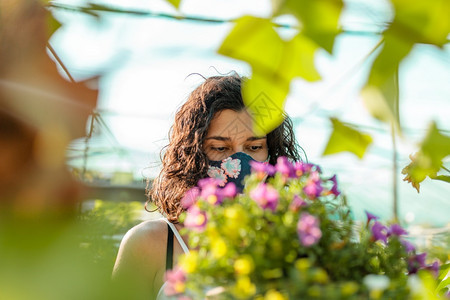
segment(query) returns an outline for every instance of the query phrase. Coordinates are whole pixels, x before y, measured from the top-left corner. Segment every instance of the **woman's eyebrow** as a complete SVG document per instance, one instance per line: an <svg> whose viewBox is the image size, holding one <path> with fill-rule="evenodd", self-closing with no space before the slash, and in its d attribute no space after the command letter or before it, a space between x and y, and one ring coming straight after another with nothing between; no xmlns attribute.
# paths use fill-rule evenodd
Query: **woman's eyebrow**
<svg viewBox="0 0 450 300"><path fill-rule="evenodd" d="M209 137L205 138L205 140L216 139L214 140L224 141L228 141L232 140L228 137L216 136L211 136L213 137Z"/></svg>
<svg viewBox="0 0 450 300"><path fill-rule="evenodd" d="M261 137L251 137L247 138L246 142L247 141L252 141L264 139L267 139L267 137L265 136Z"/></svg>
<svg viewBox="0 0 450 300"><path fill-rule="evenodd" d="M229 141L231 140L230 137L216 136L213 136L205 138L205 140L209 140L212 139L222 141ZM261 137L257 137L254 136L247 138L246 141L252 141L264 139L268 139L267 138L266 136Z"/></svg>

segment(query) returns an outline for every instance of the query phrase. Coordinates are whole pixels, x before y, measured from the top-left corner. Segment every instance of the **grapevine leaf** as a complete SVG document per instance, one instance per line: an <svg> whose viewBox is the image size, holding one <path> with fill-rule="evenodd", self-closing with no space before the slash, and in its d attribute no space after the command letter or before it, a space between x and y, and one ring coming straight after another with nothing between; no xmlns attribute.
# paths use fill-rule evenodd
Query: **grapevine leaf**
<svg viewBox="0 0 450 300"><path fill-rule="evenodd" d="M362 133L344 124L335 118L330 118L333 126L333 131L330 137L326 147L323 153L323 156L347 151L348 152L355 154L358 158L362 159L368 147L372 142L372 138L370 135Z"/></svg>
<svg viewBox="0 0 450 300"><path fill-rule="evenodd" d="M226 38L218 51L221 54L248 62L252 68L252 77L244 82L243 89L244 101L254 119L254 130L259 134L266 134L281 124L284 119L283 106L289 90L290 81L295 77L300 76L309 81L319 80L320 76L314 66L314 57L318 46L308 38L302 35L298 35L288 41L282 40L274 28L274 24L270 20L249 16L244 16L237 20L235 26Z"/></svg>
<svg viewBox="0 0 450 300"><path fill-rule="evenodd" d="M297 18L302 26L302 33L330 53L332 53L335 38L341 31L339 27L339 20L343 6L343 1L339 0L317 0L313 1L307 0L274 0L272 3L274 15L279 15L287 13L292 14Z"/></svg>
<svg viewBox="0 0 450 300"><path fill-rule="evenodd" d="M438 129L434 121L430 126L430 127L426 136L422 142L419 151L411 157L412 162L402 170L402 174L406 175L404 181L410 182L417 190L419 193L419 185L427 176L433 179L435 179L448 182L448 176L436 175L442 167L443 161L444 158L450 155L450 137L441 134Z"/></svg>

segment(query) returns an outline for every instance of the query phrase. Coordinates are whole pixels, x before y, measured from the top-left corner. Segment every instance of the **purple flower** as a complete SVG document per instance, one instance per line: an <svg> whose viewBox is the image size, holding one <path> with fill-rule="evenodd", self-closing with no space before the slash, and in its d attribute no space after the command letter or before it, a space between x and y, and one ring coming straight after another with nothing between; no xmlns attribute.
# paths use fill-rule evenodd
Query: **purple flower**
<svg viewBox="0 0 450 300"><path fill-rule="evenodd" d="M200 194L200 190L198 187L194 187L190 189L189 189L181 200L181 204L183 208L188 209L197 202L197 198Z"/></svg>
<svg viewBox="0 0 450 300"><path fill-rule="evenodd" d="M270 186L269 186L265 183L260 183L257 187L250 192L250 196L253 200L257 202L260 207L264 209L269 209L273 211L275 211L278 203L279 195L277 190Z"/></svg>
<svg viewBox="0 0 450 300"><path fill-rule="evenodd" d="M408 258L408 270L409 274L415 274L420 269L422 269L426 267L425 261L427 253L422 253L420 254L414 255Z"/></svg>
<svg viewBox="0 0 450 300"><path fill-rule="evenodd" d="M384 242L385 243L387 243L387 227L386 227L379 222L377 220L372 227L371 229L373 237L375 241L380 240Z"/></svg>
<svg viewBox="0 0 450 300"><path fill-rule="evenodd" d="M294 195L293 199L289 207L290 207L290 209L296 212L297 211L302 207L305 206L307 206L307 204L300 196L296 195Z"/></svg>
<svg viewBox="0 0 450 300"><path fill-rule="evenodd" d="M403 246L405 247L405 251L408 253L413 252L415 250L415 246L410 242L406 240L402 239L400 241Z"/></svg>
<svg viewBox="0 0 450 300"><path fill-rule="evenodd" d="M323 189L319 175L320 174L316 171L315 171L311 173L303 190L306 195L309 199L314 199L320 196L323 190Z"/></svg>
<svg viewBox="0 0 450 300"><path fill-rule="evenodd" d="M335 175L330 178L330 179L333 183L333 185L330 191L330 192L336 196L339 196L341 192L338 189L338 187L336 175Z"/></svg>
<svg viewBox="0 0 450 300"><path fill-rule="evenodd" d="M164 291L167 296L173 296L179 294L184 293L185 289L185 286L186 278L185 274L181 268L176 268L173 270L168 270L165 275L165 279L167 283L165 287Z"/></svg>
<svg viewBox="0 0 450 300"><path fill-rule="evenodd" d="M295 172L294 167L291 162L289 162L287 158L283 156L277 159L277 163L275 167L277 172L281 173L284 177L291 178L295 178L296 176Z"/></svg>
<svg viewBox="0 0 450 300"><path fill-rule="evenodd" d="M427 266L426 269L431 271L433 275L437 278L439 274L440 266L438 261L434 261L432 264Z"/></svg>
<svg viewBox="0 0 450 300"><path fill-rule="evenodd" d="M319 220L314 216L307 213L302 213L299 220L297 224L297 232L302 245L306 247L309 247L315 244L321 239L322 233L319 227Z"/></svg>
<svg viewBox="0 0 450 300"><path fill-rule="evenodd" d="M367 220L368 218L367 222L368 224L371 220L375 220L375 221L379 219L379 217L375 215L370 213L371 212L365 211L365 212L367 216Z"/></svg>
<svg viewBox="0 0 450 300"><path fill-rule="evenodd" d="M407 231L402 228L399 224L392 224L389 228L387 234L389 236L393 235L396 236L406 235L407 233Z"/></svg>
<svg viewBox="0 0 450 300"><path fill-rule="evenodd" d="M205 229L207 221L207 217L206 212L202 211L196 206L192 206L187 212L186 218L184 222L185 227L193 230L198 232L202 232Z"/></svg>
<svg viewBox="0 0 450 300"><path fill-rule="evenodd" d="M273 165L266 163L255 161L250 161L250 164L252 171L262 175L263 178L266 174L270 176L274 175L276 173L276 169Z"/></svg>

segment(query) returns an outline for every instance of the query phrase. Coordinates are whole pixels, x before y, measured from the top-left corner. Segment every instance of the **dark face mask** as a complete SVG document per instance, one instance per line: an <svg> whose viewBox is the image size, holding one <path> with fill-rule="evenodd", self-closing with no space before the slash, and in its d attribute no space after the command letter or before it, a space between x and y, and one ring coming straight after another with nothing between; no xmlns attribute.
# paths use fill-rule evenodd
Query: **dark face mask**
<svg viewBox="0 0 450 300"><path fill-rule="evenodd" d="M249 155L242 152L238 152L220 161L216 161L212 160L209 161L209 168L207 173L209 177L217 179L220 181L220 186L225 186L227 183L232 182L235 184L237 189L239 193L242 193L244 186L243 181L246 175L250 175L251 171L250 161L256 161ZM268 159L262 163L268 163L269 159Z"/></svg>

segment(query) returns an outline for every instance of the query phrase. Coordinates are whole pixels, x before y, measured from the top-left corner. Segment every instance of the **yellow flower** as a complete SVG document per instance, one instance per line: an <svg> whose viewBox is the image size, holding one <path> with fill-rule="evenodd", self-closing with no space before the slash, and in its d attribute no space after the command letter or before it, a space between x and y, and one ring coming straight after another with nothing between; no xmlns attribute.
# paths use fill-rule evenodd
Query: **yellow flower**
<svg viewBox="0 0 450 300"><path fill-rule="evenodd" d="M358 291L359 287L357 283L349 281L351 282L349 282L344 283L341 287L341 291L343 296L350 296L354 294Z"/></svg>
<svg viewBox="0 0 450 300"><path fill-rule="evenodd" d="M235 289L236 296L239 298L246 298L251 296L255 294L256 290L256 288L254 284L253 284L248 276L240 276L238 277Z"/></svg>
<svg viewBox="0 0 450 300"><path fill-rule="evenodd" d="M264 300L287 300L288 298L286 297L281 293L275 290L269 290L265 295Z"/></svg>
<svg viewBox="0 0 450 300"><path fill-rule="evenodd" d="M218 199L216 195L212 194L208 196L206 200L208 200L206 201L212 205L216 204L216 203Z"/></svg>
<svg viewBox="0 0 450 300"><path fill-rule="evenodd" d="M180 281L176 282L174 286L174 291L175 289L176 293L183 293L185 290L185 283Z"/></svg>
<svg viewBox="0 0 450 300"><path fill-rule="evenodd" d="M295 267L300 271L306 271L311 265L309 259L305 258L300 258L302 259L298 259L295 263Z"/></svg>
<svg viewBox="0 0 450 300"><path fill-rule="evenodd" d="M250 274L253 270L254 268L254 264L253 259L249 256L244 256L242 257L237 259L234 264L234 269L236 273L237 274L242 275L246 275Z"/></svg>
<svg viewBox="0 0 450 300"><path fill-rule="evenodd" d="M196 271L197 267L198 256L198 252L194 250L191 250L189 254L183 255L180 258L180 266L184 271L186 273L192 273Z"/></svg>
<svg viewBox="0 0 450 300"><path fill-rule="evenodd" d="M220 258L224 256L227 252L227 246L225 242L222 238L218 237L217 237L211 240L211 248L212 254L214 258Z"/></svg>
<svg viewBox="0 0 450 300"><path fill-rule="evenodd" d="M320 268L316 269L313 276L313 280L316 282L323 284L327 283L329 280L329 279L328 275L324 269Z"/></svg>

